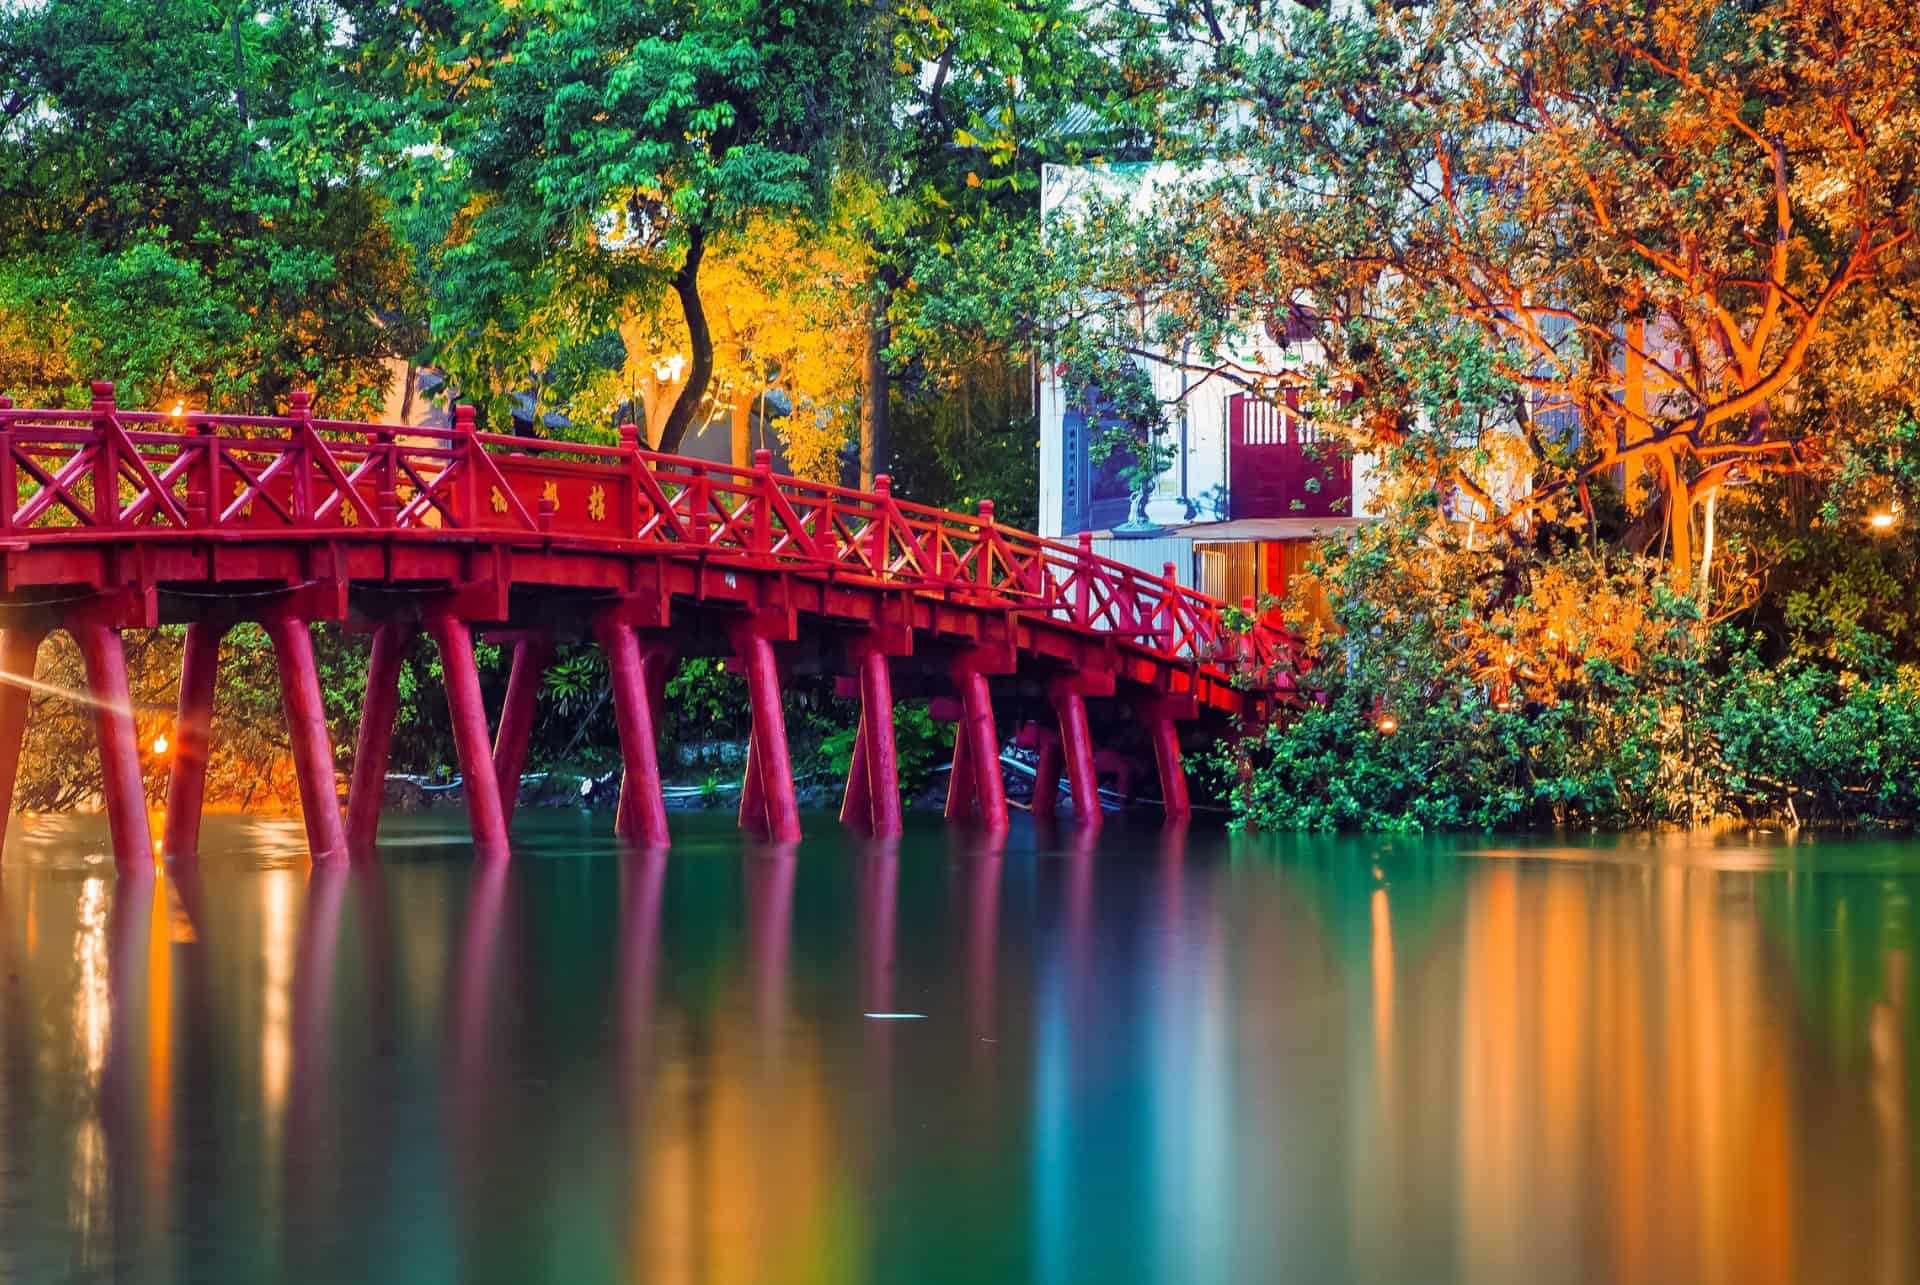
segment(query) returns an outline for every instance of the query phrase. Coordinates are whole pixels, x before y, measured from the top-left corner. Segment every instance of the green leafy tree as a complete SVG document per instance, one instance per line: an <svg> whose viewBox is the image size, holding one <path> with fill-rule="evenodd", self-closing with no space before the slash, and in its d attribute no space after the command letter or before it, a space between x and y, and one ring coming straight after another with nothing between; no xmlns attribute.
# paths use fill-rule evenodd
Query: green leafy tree
<svg viewBox="0 0 1920 1285"><path fill-rule="evenodd" d="M476 0L450 5L435 38L420 45L418 88L436 119L444 178L466 195L436 253L433 281L436 350L465 395L500 409L509 395L571 347L590 343L672 300L690 341L683 377L657 445L675 451L691 427L714 369L714 343L701 269L717 243L760 217L803 217L823 211L828 199L827 157L861 45L867 10L837 0L791 5L735 0L715 6L672 1L532 7Z"/></svg>
<svg viewBox="0 0 1920 1285"><path fill-rule="evenodd" d="M0 387L32 399L78 399L90 378L115 378L129 403L180 398L221 409L270 409L293 387L313 387L328 409L366 411L378 406L397 344L384 319L406 302L406 255L387 222L369 165L383 138L383 110L356 79L354 28L338 6L305 0L255 11L189 0L159 5L100 0L94 3L16 5L0 10Z"/></svg>

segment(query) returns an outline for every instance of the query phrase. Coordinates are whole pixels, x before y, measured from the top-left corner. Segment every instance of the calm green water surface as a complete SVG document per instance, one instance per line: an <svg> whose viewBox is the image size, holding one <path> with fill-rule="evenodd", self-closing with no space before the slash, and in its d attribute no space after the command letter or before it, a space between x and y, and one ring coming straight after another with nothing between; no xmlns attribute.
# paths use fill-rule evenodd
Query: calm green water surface
<svg viewBox="0 0 1920 1285"><path fill-rule="evenodd" d="M818 817L796 855L746 846L718 819L690 818L668 859L624 854L583 818L523 814L524 848L509 867L471 866L453 821L392 818L382 865L309 870L296 822L214 818L199 878L118 882L88 821L16 821L0 883L0 1278L9 1281L585 1282L1908 1281L1919 1278L1913 844L1280 840L1111 828L1093 847L1019 828L998 857L923 823L894 851L861 846Z"/></svg>

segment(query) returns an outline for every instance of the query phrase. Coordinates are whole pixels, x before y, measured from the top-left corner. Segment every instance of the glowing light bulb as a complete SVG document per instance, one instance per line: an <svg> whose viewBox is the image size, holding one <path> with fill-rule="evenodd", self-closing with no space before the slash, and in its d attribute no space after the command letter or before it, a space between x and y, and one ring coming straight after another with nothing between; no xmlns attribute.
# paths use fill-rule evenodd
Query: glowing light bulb
<svg viewBox="0 0 1920 1285"><path fill-rule="evenodd" d="M1384 734L1390 734L1397 730L1397 721L1390 716L1379 718L1376 724L1377 729Z"/></svg>
<svg viewBox="0 0 1920 1285"><path fill-rule="evenodd" d="M1890 510L1881 510L1873 513L1869 519L1870 526L1878 530L1886 530L1892 528L1897 520L1896 514Z"/></svg>
<svg viewBox="0 0 1920 1285"><path fill-rule="evenodd" d="M156 755L164 755L168 751L169 741L165 734L158 734L152 743L152 752Z"/></svg>
<svg viewBox="0 0 1920 1285"><path fill-rule="evenodd" d="M170 413L172 417L177 419L183 417L185 413L184 401L178 400Z"/></svg>

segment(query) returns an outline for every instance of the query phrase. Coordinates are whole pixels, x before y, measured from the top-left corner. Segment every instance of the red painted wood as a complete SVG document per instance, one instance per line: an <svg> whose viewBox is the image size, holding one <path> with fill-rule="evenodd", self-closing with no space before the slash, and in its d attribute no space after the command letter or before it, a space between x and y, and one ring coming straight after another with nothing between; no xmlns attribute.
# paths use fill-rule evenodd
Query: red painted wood
<svg viewBox="0 0 1920 1285"><path fill-rule="evenodd" d="M848 774L844 789L840 815L842 824L861 833L869 833L872 821L872 806L866 732L867 716L863 707L856 726Z"/></svg>
<svg viewBox="0 0 1920 1285"><path fill-rule="evenodd" d="M1149 719L1149 728L1160 784L1166 821L1170 823L1184 822L1191 818L1191 804L1180 750L1177 726L1172 719L1163 715L1156 715Z"/></svg>
<svg viewBox="0 0 1920 1285"><path fill-rule="evenodd" d="M38 650L45 634L33 628L9 628L0 633L0 673L6 677L0 677L0 855L3 855L5 834L11 815L18 768L30 709L31 691L23 682L7 681L7 677L16 677L29 682L33 679Z"/></svg>
<svg viewBox="0 0 1920 1285"><path fill-rule="evenodd" d="M517 804L540 687L554 652L554 645L549 637L533 633L515 643L507 690L494 740L493 761L500 792L503 815L509 827Z"/></svg>
<svg viewBox="0 0 1920 1285"><path fill-rule="evenodd" d="M1083 828L1098 827L1102 819L1093 749L1088 727L1084 695L1070 682L1055 682L1050 694L1059 722L1059 733L1073 807L1075 826Z"/></svg>
<svg viewBox="0 0 1920 1285"><path fill-rule="evenodd" d="M103 790L117 868L122 876L152 876L154 856L122 640L119 631L97 616L71 620L67 627L79 646L96 712L96 727L103 772Z"/></svg>
<svg viewBox="0 0 1920 1285"><path fill-rule="evenodd" d="M1228 398L1229 454L1229 511L1232 518L1352 516L1352 461L1331 437L1322 436L1300 413L1298 389L1287 389L1280 406L1242 393Z"/></svg>
<svg viewBox="0 0 1920 1285"><path fill-rule="evenodd" d="M126 628L171 621L205 620L230 586L243 604L264 585L286 586L307 617L337 619L352 609L409 618L428 595L444 595L449 619L538 627L548 620L514 620L523 603L617 601L648 612L648 628L666 628L678 602L784 618L803 629L873 630L1001 656L996 674L1034 662L1113 683L1239 717L1257 714L1272 694L1260 678L1293 654L1292 640L1274 628L1233 633L1214 600L1093 554L1090 545L1050 542L999 524L988 501L974 515L943 512L899 500L886 485L867 493L773 474L765 458L747 470L642 451L635 431L614 447L479 434L469 408L458 408L452 429L405 428L315 418L303 394L287 416L167 415L122 409L104 383L84 411L0 406L0 521L9 544L0 625L43 627L37 602L78 585L108 586L78 612ZM975 812L997 756L990 711L959 738L956 802ZM385 767L387 699L374 682L355 775ZM370 782L348 820L356 848L376 835L378 790ZM781 799L748 791L748 812L784 811ZM869 814L879 804L869 746Z"/></svg>
<svg viewBox="0 0 1920 1285"><path fill-rule="evenodd" d="M648 677L642 651L630 626L603 618L595 633L606 654L625 771L622 794L624 833L641 847L664 848L670 839L656 745L655 709L648 690Z"/></svg>
<svg viewBox="0 0 1920 1285"><path fill-rule="evenodd" d="M382 622L374 630L348 800L346 834L350 855L357 859L371 856L375 851L380 813L384 800L394 721L398 708L398 676L416 632L409 623L391 620Z"/></svg>
<svg viewBox="0 0 1920 1285"><path fill-rule="evenodd" d="M261 621L275 650L281 690L281 700L299 789L311 858L317 862L347 855L347 847L340 815L336 771L308 622L290 613L274 612Z"/></svg>
<svg viewBox="0 0 1920 1285"><path fill-rule="evenodd" d="M185 631L176 718L171 739L171 760L163 839L163 857L170 863L188 867L197 861L210 751L211 723L216 692L222 625L209 621L190 624Z"/></svg>
<svg viewBox="0 0 1920 1285"><path fill-rule="evenodd" d="M746 673L752 717L750 768L758 767L759 791L764 807L765 837L774 844L796 842L801 838L796 797L781 700L781 687L771 641L754 629L744 628L736 632L736 641Z"/></svg>
<svg viewBox="0 0 1920 1285"><path fill-rule="evenodd" d="M955 721L955 742L944 814L949 823L969 820L973 814L976 794L972 761L972 752L964 714Z"/></svg>
<svg viewBox="0 0 1920 1285"><path fill-rule="evenodd" d="M744 765L738 811L738 825L742 830L762 838L768 837L766 803L760 763L755 754L753 740L750 734Z"/></svg>
<svg viewBox="0 0 1920 1285"><path fill-rule="evenodd" d="M976 669L968 669L956 676L962 691L963 720L960 726L967 742L975 800L975 815L980 827L990 834L1004 834L1008 827L1003 777L999 760L999 742L987 676Z"/></svg>
<svg viewBox="0 0 1920 1285"><path fill-rule="evenodd" d="M903 833L904 827L900 803L897 753L893 722L894 707L890 666L887 656L877 648L870 648L861 658L863 720L867 739L866 765L869 779L870 813L869 831L877 838L897 838Z"/></svg>
<svg viewBox="0 0 1920 1285"><path fill-rule="evenodd" d="M1050 820L1057 816L1059 788L1064 770L1064 759L1057 733L1050 730L1040 740L1037 756L1036 775L1031 807L1034 817Z"/></svg>
<svg viewBox="0 0 1920 1285"><path fill-rule="evenodd" d="M468 625L443 610L428 617L427 624L441 655L453 732L476 857L486 862L507 857L509 850L507 829L494 770L485 709Z"/></svg>

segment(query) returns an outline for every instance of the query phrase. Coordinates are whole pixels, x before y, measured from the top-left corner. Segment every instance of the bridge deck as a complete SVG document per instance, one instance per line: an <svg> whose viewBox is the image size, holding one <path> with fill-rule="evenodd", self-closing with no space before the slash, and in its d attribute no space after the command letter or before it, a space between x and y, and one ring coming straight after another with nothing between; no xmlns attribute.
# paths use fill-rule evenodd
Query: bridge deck
<svg viewBox="0 0 1920 1285"><path fill-rule="evenodd" d="M397 427L315 418L303 393L284 417L127 412L114 403L111 385L98 385L88 411L15 408L0 399L0 626L27 638L69 627L110 671L122 629L188 622L214 631L243 618L425 624L448 646L444 622L540 637L604 638L610 623L680 654L741 653L742 625L795 660L842 666L853 652L877 650L930 690L963 674L1021 676L1070 704L1087 693L1181 713L1247 714L1264 698L1249 680L1290 657L1290 639L1231 616L1223 604L1177 584L1171 565L1159 578L1093 554L1087 542L1052 542L996 522L990 501L969 515L898 500L882 477L870 493L774 474L763 451L748 470L643 451L631 425L613 447L478 433L471 408L458 407L450 430ZM0 760L9 799L14 765Z"/></svg>

